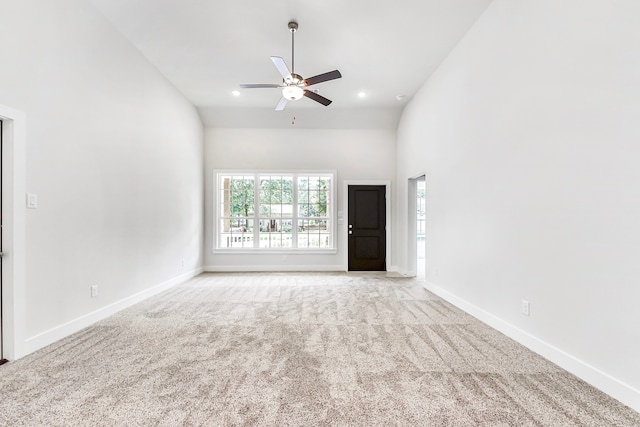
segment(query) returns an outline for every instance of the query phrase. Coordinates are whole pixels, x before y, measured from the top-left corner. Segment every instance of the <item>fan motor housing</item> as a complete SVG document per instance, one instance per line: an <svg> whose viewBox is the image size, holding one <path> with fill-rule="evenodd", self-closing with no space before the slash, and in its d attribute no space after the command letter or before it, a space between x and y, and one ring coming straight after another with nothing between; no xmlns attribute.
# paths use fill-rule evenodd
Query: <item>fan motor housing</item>
<svg viewBox="0 0 640 427"><path fill-rule="evenodd" d="M302 76L299 75L294 73L292 73L284 79L284 83L288 85L299 85L303 80Z"/></svg>

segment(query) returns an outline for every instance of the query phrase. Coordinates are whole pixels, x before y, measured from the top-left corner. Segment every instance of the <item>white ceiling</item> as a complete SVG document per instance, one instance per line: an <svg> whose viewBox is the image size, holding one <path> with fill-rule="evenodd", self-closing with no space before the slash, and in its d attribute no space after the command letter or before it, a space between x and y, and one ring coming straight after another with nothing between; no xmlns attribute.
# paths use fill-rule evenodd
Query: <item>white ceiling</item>
<svg viewBox="0 0 640 427"><path fill-rule="evenodd" d="M155 0L90 0L134 46L146 56L198 109L206 125L217 127L290 127L295 115L296 127L319 128L395 128L401 112L408 101L487 7L492 0ZM237 98L230 93L242 83L281 83L281 77L269 56L282 56L291 68L291 35L287 27L289 20L298 21L299 29L295 35L295 72L306 78L336 69L342 73L342 79L321 83L312 87L334 102L328 108L306 98L288 104L284 111L275 113L274 108L281 96L279 89L244 89ZM361 91L368 93L364 99L356 95Z"/></svg>

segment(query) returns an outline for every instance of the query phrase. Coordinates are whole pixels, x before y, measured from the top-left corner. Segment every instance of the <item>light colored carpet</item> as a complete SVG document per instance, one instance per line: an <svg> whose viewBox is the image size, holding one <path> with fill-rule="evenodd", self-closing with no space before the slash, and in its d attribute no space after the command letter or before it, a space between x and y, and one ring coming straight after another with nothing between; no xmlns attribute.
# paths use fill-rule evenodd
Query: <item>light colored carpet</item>
<svg viewBox="0 0 640 427"><path fill-rule="evenodd" d="M0 424L4 426L494 426L640 426L640 415L423 289L416 280L365 274L268 273L264 274L205 274L22 359L0 367Z"/></svg>

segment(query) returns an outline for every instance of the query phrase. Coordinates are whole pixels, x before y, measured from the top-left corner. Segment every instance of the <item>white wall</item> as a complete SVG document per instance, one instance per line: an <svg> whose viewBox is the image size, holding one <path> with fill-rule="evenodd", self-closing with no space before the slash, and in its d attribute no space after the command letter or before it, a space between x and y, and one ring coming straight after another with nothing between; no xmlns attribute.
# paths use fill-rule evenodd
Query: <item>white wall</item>
<svg viewBox="0 0 640 427"><path fill-rule="evenodd" d="M640 109L640 3L634 0L596 1L495 1L404 111L398 131L398 181L403 189L408 177L427 172L427 279L430 287L528 344L628 404L640 410L640 309L640 261L640 167L639 125ZM520 313L523 298L531 303L530 318ZM399 198L401 217L407 190Z"/></svg>
<svg viewBox="0 0 640 427"><path fill-rule="evenodd" d="M26 190L39 196L39 208L26 211L26 282L12 285L24 287L24 313L17 313L24 319L24 352L30 352L128 304L198 270L202 264L203 192L203 128L196 110L118 33L84 0L22 0L18 2L3 2L0 18L0 103L23 112L26 118ZM99 285L99 297L90 298L90 285Z"/></svg>
<svg viewBox="0 0 640 427"><path fill-rule="evenodd" d="M344 224L338 226L338 252L334 254L280 254L276 255L260 254L227 254L213 253L213 227L215 211L213 207L214 169L271 170L333 170L337 172L338 211L343 211L346 218L346 209L344 205L343 182L348 181L393 181L395 177L396 138L393 130L319 130L307 129L245 129L207 128L205 132L205 265L210 270L316 269L321 270L346 270L346 244Z"/></svg>

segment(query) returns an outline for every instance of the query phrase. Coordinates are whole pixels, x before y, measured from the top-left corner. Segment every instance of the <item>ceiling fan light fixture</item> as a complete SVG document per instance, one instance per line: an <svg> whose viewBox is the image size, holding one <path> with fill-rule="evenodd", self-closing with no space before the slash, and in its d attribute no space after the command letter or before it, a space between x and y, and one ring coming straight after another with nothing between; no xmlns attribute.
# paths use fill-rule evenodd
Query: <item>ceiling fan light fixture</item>
<svg viewBox="0 0 640 427"><path fill-rule="evenodd" d="M304 94L304 90L301 87L297 86L285 86L282 91L283 97L289 100L298 100L302 98Z"/></svg>
<svg viewBox="0 0 640 427"><path fill-rule="evenodd" d="M271 56L271 59L283 79L281 84L241 84L240 88L244 89L263 88L282 88L282 97L276 106L275 111L279 111L283 110L288 101L294 101L299 100L304 96L322 105L327 106L333 102L319 94L316 90L307 90L308 86L337 79L342 77L341 73L337 70L335 70L307 78L295 73L294 62L294 35L298 28L298 24L294 21L290 21L288 25L291 35L291 72L282 57L276 56Z"/></svg>

